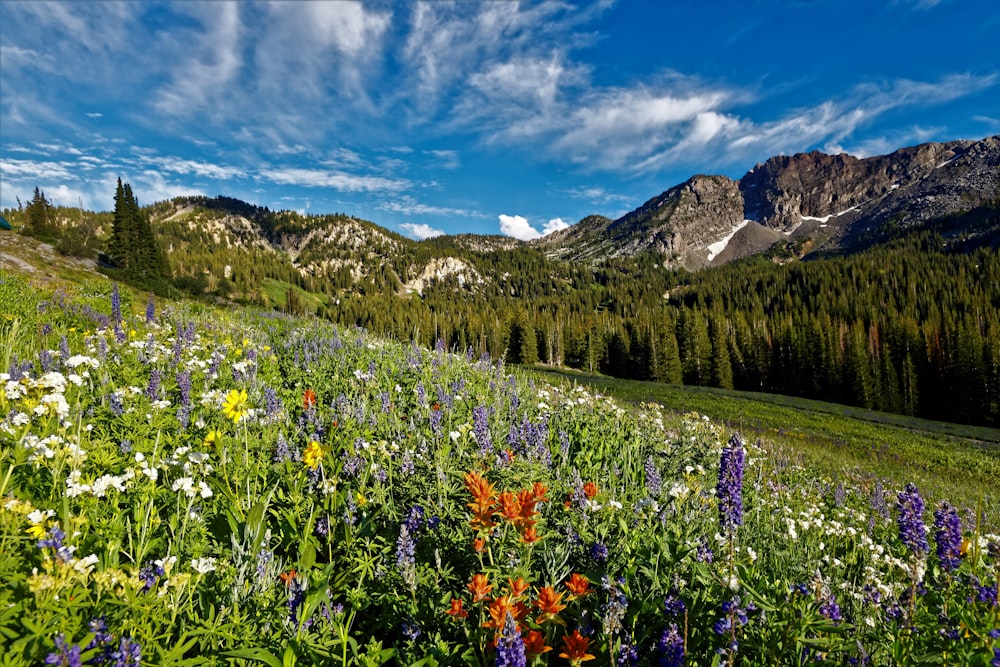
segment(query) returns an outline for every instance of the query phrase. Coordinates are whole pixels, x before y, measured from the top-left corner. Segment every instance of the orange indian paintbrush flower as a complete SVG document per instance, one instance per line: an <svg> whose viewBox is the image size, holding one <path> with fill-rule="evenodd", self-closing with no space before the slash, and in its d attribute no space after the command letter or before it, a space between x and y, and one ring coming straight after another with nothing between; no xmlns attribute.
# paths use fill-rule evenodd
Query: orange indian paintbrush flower
<svg viewBox="0 0 1000 667"><path fill-rule="evenodd" d="M529 585L527 581L525 581L522 576L515 580L508 577L508 583L510 590L510 594L512 598L519 598L528 589Z"/></svg>
<svg viewBox="0 0 1000 667"><path fill-rule="evenodd" d="M533 544L541 539L537 534L536 527L532 525L526 528L523 533L521 538L521 542L529 545Z"/></svg>
<svg viewBox="0 0 1000 667"><path fill-rule="evenodd" d="M548 498L546 496L548 489L543 483L539 482L535 482L532 487L532 490L534 497L535 502L548 502Z"/></svg>
<svg viewBox="0 0 1000 667"><path fill-rule="evenodd" d="M307 411L315 406L317 401L317 396L312 388L307 388L303 394L303 408Z"/></svg>
<svg viewBox="0 0 1000 667"><path fill-rule="evenodd" d="M488 594L492 591L493 587L488 581L486 574L475 574L467 587L473 594L473 602L478 602L486 598Z"/></svg>
<svg viewBox="0 0 1000 667"><path fill-rule="evenodd" d="M536 621L540 624L548 620L557 620L558 613L567 607L561 602L562 598L562 593L558 593L551 587L546 586L540 589L537 598L533 604L541 612Z"/></svg>
<svg viewBox="0 0 1000 667"><path fill-rule="evenodd" d="M567 599L572 600L586 595L592 592L587 577L578 573L573 573L570 578L564 584L570 595Z"/></svg>
<svg viewBox="0 0 1000 667"><path fill-rule="evenodd" d="M589 499L593 499L597 495L598 491L597 485L593 482L588 481L583 485L583 489L585 496Z"/></svg>
<svg viewBox="0 0 1000 667"><path fill-rule="evenodd" d="M591 640L581 635L579 630L574 630L572 634L563 637L563 652L558 656L569 660L571 664L575 667L579 665L579 663L595 659L595 656L587 653L588 646Z"/></svg>
<svg viewBox="0 0 1000 667"><path fill-rule="evenodd" d="M473 528L480 528L487 529L494 526L493 516L497 500L496 493L493 485L476 471L471 471L465 475L464 481L467 489L473 497L473 502L467 504L474 516L470 523Z"/></svg>
<svg viewBox="0 0 1000 667"><path fill-rule="evenodd" d="M532 658L552 650L551 646L546 646L544 636L539 630L531 630L523 638L527 657Z"/></svg>
<svg viewBox="0 0 1000 667"><path fill-rule="evenodd" d="M503 518L509 521L514 522L520 519L522 508L517 496L513 493L509 491L504 491L499 495L500 513Z"/></svg>
<svg viewBox="0 0 1000 667"><path fill-rule="evenodd" d="M461 618L468 618L468 613L463 606L463 600L460 598L452 598L450 602L450 608L444 612L456 619Z"/></svg>

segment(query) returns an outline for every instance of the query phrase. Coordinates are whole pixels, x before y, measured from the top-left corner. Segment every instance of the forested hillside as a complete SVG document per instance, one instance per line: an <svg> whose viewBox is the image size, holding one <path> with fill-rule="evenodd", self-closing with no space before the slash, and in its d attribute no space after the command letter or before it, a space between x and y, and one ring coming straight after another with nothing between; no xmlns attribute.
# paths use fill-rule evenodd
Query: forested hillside
<svg viewBox="0 0 1000 667"><path fill-rule="evenodd" d="M1000 424L1000 263L996 250L1000 208L984 206L960 218L948 218L916 231L898 232L890 226L873 232L860 253L816 256L802 262L797 244L780 244L765 255L695 273L666 269L652 252L586 263L553 259L536 247L488 237L444 237L417 242L346 214L307 216L287 211L275 212L228 198L179 198L146 208L176 287L196 297L222 299L318 316L407 341L505 358L514 363L562 365L629 378L789 394L938 419L980 424ZM27 211L6 211L11 221L27 221ZM52 229L73 229L68 217Z"/></svg>

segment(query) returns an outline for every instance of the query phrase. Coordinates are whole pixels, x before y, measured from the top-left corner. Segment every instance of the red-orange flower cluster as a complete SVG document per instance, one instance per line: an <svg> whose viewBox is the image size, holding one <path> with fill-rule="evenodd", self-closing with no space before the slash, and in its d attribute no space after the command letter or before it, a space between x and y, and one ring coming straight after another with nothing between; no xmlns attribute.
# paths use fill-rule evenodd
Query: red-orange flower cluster
<svg viewBox="0 0 1000 667"><path fill-rule="evenodd" d="M474 500L467 504L473 514L470 524L476 530L488 530L496 525L495 517L498 515L521 531L523 543L532 544L540 539L535 528L537 522L535 518L539 513L536 509L537 503L547 501L547 486L536 481L531 488L515 491L505 490L498 495L492 483L487 480L476 470L465 474L464 483ZM482 551L482 546L476 541L477 551Z"/></svg>
<svg viewBox="0 0 1000 667"><path fill-rule="evenodd" d="M312 388L307 388L303 394L303 408L307 411L316 406L317 396Z"/></svg>
<svg viewBox="0 0 1000 667"><path fill-rule="evenodd" d="M564 585L571 595L567 598L570 600L585 596L593 591L586 576L574 572Z"/></svg>
<svg viewBox="0 0 1000 667"><path fill-rule="evenodd" d="M489 529L495 525L493 518L497 502L497 496L493 485L475 470L466 474L464 479L466 488L473 497L473 502L467 503L474 516L470 523L474 529Z"/></svg>
<svg viewBox="0 0 1000 667"><path fill-rule="evenodd" d="M572 634L563 637L563 652L558 656L567 659L575 666L582 662L595 659L595 656L587 653L588 646L591 640L581 635L579 630L574 630Z"/></svg>

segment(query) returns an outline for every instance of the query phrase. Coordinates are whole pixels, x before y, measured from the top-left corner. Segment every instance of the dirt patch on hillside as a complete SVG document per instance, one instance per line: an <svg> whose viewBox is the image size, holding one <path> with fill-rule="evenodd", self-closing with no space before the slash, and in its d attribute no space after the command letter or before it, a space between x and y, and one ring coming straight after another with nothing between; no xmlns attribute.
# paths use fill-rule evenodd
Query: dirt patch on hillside
<svg viewBox="0 0 1000 667"><path fill-rule="evenodd" d="M12 231L0 231L0 270L26 274L31 282L40 285L44 285L54 282L76 282L82 276L89 278L102 279L107 278L96 270L96 262L91 259L64 256L57 252L52 245Z"/></svg>

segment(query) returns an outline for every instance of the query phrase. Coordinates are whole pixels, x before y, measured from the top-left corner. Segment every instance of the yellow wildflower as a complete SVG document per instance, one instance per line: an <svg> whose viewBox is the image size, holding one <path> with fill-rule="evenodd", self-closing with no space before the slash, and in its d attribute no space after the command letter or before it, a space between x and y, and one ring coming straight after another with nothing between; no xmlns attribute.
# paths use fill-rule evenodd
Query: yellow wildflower
<svg viewBox="0 0 1000 667"><path fill-rule="evenodd" d="M247 406L248 396L246 390L231 390L226 397L223 406L223 410L226 417L237 423L245 417L248 410Z"/></svg>
<svg viewBox="0 0 1000 667"><path fill-rule="evenodd" d="M32 539L42 540L47 534L47 529L44 522L37 524L32 524L26 531Z"/></svg>
<svg viewBox="0 0 1000 667"><path fill-rule="evenodd" d="M312 440L308 444L303 454L303 461L308 468L314 469L319 465L324 453L318 441Z"/></svg>

